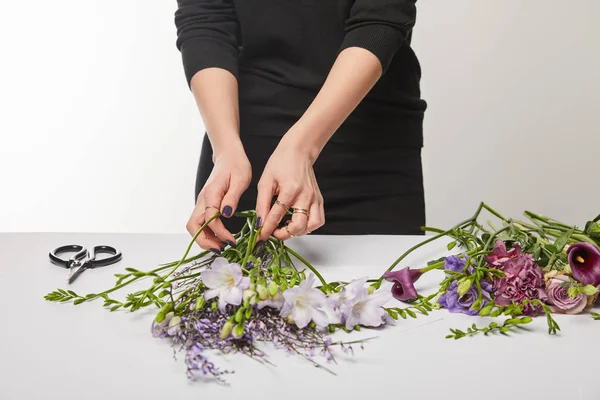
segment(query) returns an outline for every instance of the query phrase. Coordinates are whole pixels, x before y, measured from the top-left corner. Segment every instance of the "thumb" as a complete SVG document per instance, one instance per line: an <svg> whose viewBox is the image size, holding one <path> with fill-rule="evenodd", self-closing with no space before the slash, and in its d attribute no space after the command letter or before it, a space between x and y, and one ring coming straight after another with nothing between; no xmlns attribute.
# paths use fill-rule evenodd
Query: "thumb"
<svg viewBox="0 0 600 400"><path fill-rule="evenodd" d="M234 213L237 209L239 201L242 195L247 188L249 184L245 181L237 179L232 179L230 182L229 188L226 193L221 202L221 213L224 217L228 218L232 217Z"/></svg>

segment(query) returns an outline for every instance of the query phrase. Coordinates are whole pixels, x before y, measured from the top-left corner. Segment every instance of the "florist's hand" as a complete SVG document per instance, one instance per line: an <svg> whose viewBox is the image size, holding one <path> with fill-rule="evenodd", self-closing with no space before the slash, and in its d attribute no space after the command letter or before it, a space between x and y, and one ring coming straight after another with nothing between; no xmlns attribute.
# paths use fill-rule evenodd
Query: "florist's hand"
<svg viewBox="0 0 600 400"><path fill-rule="evenodd" d="M190 235L194 236L204 223L220 211L223 216L227 218L233 216L242 194L248 188L252 174L251 165L243 149L231 149L214 157L214 167L205 185L198 196L196 205L186 227ZM224 247L225 243L235 246L235 238L225 227L220 219L216 218L198 235L196 242L201 248L213 251L218 254Z"/></svg>
<svg viewBox="0 0 600 400"><path fill-rule="evenodd" d="M313 168L313 164L316 157L311 156L310 152L305 151L286 135L280 142L268 161L258 184L258 193L256 209L257 217L261 219L262 225L262 230L258 240L266 240L272 233L278 240L285 240L291 237L304 235L321 227L325 222L323 199L317 183ZM290 207L294 211L291 222L283 228L277 228ZM277 201L271 208L271 203L274 195L277 195Z"/></svg>

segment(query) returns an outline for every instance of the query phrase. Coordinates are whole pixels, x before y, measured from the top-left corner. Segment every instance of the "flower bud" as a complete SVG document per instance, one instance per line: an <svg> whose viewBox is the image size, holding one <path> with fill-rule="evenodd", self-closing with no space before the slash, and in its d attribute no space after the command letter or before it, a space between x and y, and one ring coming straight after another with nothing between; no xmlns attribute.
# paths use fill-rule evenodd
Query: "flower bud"
<svg viewBox="0 0 600 400"><path fill-rule="evenodd" d="M242 322L241 324L237 324L233 329L233 337L237 339L240 339L244 334L244 325Z"/></svg>
<svg viewBox="0 0 600 400"><path fill-rule="evenodd" d="M165 319L165 315L161 310L156 316L155 321L158 323L160 323L164 321Z"/></svg>
<svg viewBox="0 0 600 400"><path fill-rule="evenodd" d="M459 296L460 297L464 296L469 290L472 286L473 282L472 278L468 277L464 277L466 278L461 278L458 282L458 287L457 292Z"/></svg>
<svg viewBox="0 0 600 400"><path fill-rule="evenodd" d="M206 303L206 301L204 297L201 297L197 298L195 306L196 310L198 311L203 308L203 307Z"/></svg>
<svg viewBox="0 0 600 400"><path fill-rule="evenodd" d="M181 322L181 317L179 316L173 316L170 320L168 325L167 334L172 336L176 335L179 330Z"/></svg>
<svg viewBox="0 0 600 400"><path fill-rule="evenodd" d="M268 297L268 293L266 288L262 285L258 285L257 288L257 292L259 296L259 299L263 301L267 299Z"/></svg>
<svg viewBox="0 0 600 400"><path fill-rule="evenodd" d="M280 286L280 289L283 293L283 291L287 290L288 286L288 284L287 280L283 280Z"/></svg>
<svg viewBox="0 0 600 400"><path fill-rule="evenodd" d="M235 316L235 322L239 323L242 322L244 315L244 310L243 308L239 308L236 313Z"/></svg>
<svg viewBox="0 0 600 400"><path fill-rule="evenodd" d="M367 288L367 291L369 295L373 294L375 291L376 290L374 286L369 285Z"/></svg>
<svg viewBox="0 0 600 400"><path fill-rule="evenodd" d="M220 336L221 339L225 339L229 337L232 332L233 326L233 324L229 321L225 323L221 331Z"/></svg>
<svg viewBox="0 0 600 400"><path fill-rule="evenodd" d="M279 289L279 286L273 281L270 282L268 289L268 294L272 297L276 295Z"/></svg>

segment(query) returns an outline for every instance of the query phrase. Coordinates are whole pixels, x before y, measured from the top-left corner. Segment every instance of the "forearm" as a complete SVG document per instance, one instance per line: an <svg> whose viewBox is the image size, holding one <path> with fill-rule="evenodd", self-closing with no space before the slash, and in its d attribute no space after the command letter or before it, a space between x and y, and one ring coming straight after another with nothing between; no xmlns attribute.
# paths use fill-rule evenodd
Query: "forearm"
<svg viewBox="0 0 600 400"><path fill-rule="evenodd" d="M193 93L213 149L213 161L226 151L235 150L243 150L239 135L239 114L238 83L236 78L227 70L219 68L207 68L196 73L193 77L190 84Z"/></svg>
<svg viewBox="0 0 600 400"><path fill-rule="evenodd" d="M314 162L325 145L337 130L372 88L382 75L382 66L378 58L370 52L362 48L352 47L342 51L335 62L323 86L308 109L286 135L285 140L297 147L302 151L307 151Z"/></svg>

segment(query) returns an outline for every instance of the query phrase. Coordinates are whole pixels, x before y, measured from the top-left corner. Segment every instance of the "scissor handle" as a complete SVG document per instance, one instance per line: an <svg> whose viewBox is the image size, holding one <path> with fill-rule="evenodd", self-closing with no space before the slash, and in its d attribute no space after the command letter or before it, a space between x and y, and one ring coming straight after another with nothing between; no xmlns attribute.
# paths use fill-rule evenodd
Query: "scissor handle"
<svg viewBox="0 0 600 400"><path fill-rule="evenodd" d="M92 247L89 256L89 260L88 267L92 268L105 266L113 264L119 261L122 257L122 253L114 247L110 246L102 245ZM112 256L100 259L96 259L96 255L101 253L108 254Z"/></svg>
<svg viewBox="0 0 600 400"><path fill-rule="evenodd" d="M55 248L49 254L51 261L55 264L69 269L73 267L74 265L79 264L81 260L87 256L88 252L83 246L79 245L66 245ZM68 252L76 252L70 259L66 260L62 259L59 255Z"/></svg>

